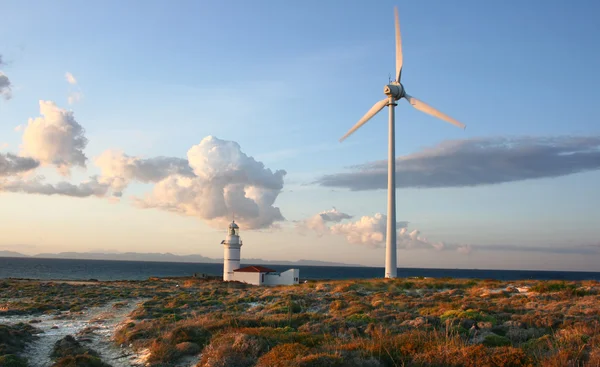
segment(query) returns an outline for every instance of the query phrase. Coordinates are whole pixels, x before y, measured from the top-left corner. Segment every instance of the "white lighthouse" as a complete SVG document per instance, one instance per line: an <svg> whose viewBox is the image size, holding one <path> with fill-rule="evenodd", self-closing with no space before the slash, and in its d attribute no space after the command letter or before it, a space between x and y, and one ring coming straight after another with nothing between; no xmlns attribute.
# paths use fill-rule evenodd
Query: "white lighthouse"
<svg viewBox="0 0 600 367"><path fill-rule="evenodd" d="M242 242L239 235L239 227L233 220L228 229L227 238L220 243L224 245L224 258L223 281L234 281L257 285L288 285L299 284L299 269L290 269L281 273L269 268L262 266L247 266L240 269L241 250Z"/></svg>
<svg viewBox="0 0 600 367"><path fill-rule="evenodd" d="M240 268L241 250L242 242L239 235L239 226L233 221L229 226L227 238L222 243L224 246L224 260L223 281L229 281L234 280L234 270L235 270Z"/></svg>

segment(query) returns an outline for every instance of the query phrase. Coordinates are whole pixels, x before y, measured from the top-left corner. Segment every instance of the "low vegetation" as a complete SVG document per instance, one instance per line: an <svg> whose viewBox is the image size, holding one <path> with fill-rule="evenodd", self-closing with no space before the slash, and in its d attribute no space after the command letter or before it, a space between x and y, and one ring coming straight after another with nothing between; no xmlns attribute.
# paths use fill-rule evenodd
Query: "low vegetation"
<svg viewBox="0 0 600 367"><path fill-rule="evenodd" d="M26 359L19 355L22 354L27 344L35 339L38 332L38 330L30 325L21 323L13 325L0 325L0 366L7 367L23 367L27 366Z"/></svg>
<svg viewBox="0 0 600 367"><path fill-rule="evenodd" d="M191 361L199 366L290 366L366 366L600 366L600 283L593 281L563 282L438 279L416 279L329 281L312 282L290 287L257 287L238 283L188 278L184 279L155 279L137 282L104 282L86 287L47 286L41 290L38 282L7 281L10 297L3 292L0 304L9 304L4 312L53 312L87 303L84 294L98 304L133 298L147 297L115 333L114 342L118 345L126 345L145 355L149 366L168 366ZM45 301L59 294L62 302L54 304ZM77 351L77 355L93 360L94 354ZM80 366L71 354L69 365Z"/></svg>
<svg viewBox="0 0 600 367"><path fill-rule="evenodd" d="M67 336L56 342L51 353L51 357L56 361L51 367L111 367L102 361L96 351L87 347L70 335Z"/></svg>

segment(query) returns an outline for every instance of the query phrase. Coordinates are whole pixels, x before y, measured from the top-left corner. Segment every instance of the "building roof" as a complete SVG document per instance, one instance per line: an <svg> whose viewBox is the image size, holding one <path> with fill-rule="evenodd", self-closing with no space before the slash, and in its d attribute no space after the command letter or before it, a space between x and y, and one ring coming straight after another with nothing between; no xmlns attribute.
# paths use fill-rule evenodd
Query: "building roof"
<svg viewBox="0 0 600 367"><path fill-rule="evenodd" d="M240 269L235 269L234 272L253 272L260 273L277 272L274 270L266 267L260 266L246 266L248 267L238 268Z"/></svg>

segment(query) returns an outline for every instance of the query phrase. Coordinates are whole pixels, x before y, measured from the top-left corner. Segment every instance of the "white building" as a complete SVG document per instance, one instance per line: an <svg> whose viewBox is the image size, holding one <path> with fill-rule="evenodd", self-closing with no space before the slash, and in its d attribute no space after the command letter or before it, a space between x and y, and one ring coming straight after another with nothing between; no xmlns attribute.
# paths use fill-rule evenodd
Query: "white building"
<svg viewBox="0 0 600 367"><path fill-rule="evenodd" d="M229 226L227 238L220 243L224 245L224 260L223 281L237 281L257 285L288 285L299 284L299 269L292 269L279 273L272 269L261 266L249 266L241 268L240 266L242 242L239 235L239 226L233 221Z"/></svg>
<svg viewBox="0 0 600 367"><path fill-rule="evenodd" d="M229 281L234 280L234 270L240 268L240 258L242 242L239 235L239 226L233 221L229 226L228 234L225 240L221 242L224 246L224 262L223 281Z"/></svg>

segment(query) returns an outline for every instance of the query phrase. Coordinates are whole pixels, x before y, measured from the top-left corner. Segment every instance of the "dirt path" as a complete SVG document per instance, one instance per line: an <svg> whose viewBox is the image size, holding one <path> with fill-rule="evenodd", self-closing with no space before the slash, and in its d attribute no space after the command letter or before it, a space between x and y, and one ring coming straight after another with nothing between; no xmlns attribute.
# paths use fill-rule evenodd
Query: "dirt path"
<svg viewBox="0 0 600 367"><path fill-rule="evenodd" d="M14 316L0 317L0 324L9 324L21 322L28 323L33 320L40 321L32 324L44 332L39 335L39 339L28 346L23 356L27 358L31 367L49 367L52 363L50 355L55 342L68 335L84 338L88 340L85 344L99 353L103 361L115 367L125 367L136 366L135 360L138 356L126 346L122 347L116 346L110 341L120 323L127 319L127 316L144 300L130 300L122 307L116 308L112 307L116 302L100 307L91 308L80 313L65 312L58 315L44 315L37 317L29 315L25 316Z"/></svg>

